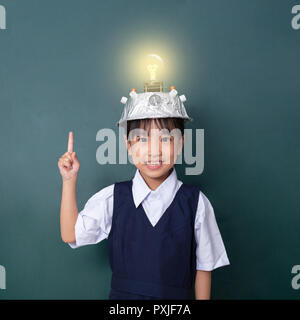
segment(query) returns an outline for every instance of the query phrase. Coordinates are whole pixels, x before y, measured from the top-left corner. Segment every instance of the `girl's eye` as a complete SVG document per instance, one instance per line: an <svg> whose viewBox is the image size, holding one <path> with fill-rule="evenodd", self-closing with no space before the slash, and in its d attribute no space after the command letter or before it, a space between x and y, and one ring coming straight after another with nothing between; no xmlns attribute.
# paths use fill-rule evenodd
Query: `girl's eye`
<svg viewBox="0 0 300 320"><path fill-rule="evenodd" d="M147 142L148 140L148 138L146 137L142 137L138 136L137 139L137 141L142 142ZM171 141L171 137L169 136L167 137L162 137L161 140L163 142L167 142Z"/></svg>
<svg viewBox="0 0 300 320"><path fill-rule="evenodd" d="M147 138L145 137L137 136L136 139L137 142L146 142L147 140Z"/></svg>

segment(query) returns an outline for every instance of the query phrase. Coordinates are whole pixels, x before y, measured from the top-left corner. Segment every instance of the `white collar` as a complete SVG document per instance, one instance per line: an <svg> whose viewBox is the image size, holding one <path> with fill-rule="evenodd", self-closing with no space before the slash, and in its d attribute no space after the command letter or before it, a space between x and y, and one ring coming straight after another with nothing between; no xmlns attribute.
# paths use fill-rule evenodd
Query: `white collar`
<svg viewBox="0 0 300 320"><path fill-rule="evenodd" d="M135 175L133 179L132 188L132 192L134 201L136 209L151 192L151 196L159 198L161 195L169 197L172 197L175 193L178 181L176 171L174 166L170 175L154 190L150 189L141 175L137 168Z"/></svg>

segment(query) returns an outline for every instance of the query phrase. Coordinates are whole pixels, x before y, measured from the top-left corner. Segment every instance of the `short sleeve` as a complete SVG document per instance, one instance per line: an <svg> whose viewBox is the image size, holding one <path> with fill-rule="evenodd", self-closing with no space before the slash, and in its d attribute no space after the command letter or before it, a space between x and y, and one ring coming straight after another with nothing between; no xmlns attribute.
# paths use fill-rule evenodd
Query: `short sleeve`
<svg viewBox="0 0 300 320"><path fill-rule="evenodd" d="M197 246L196 247L196 270L210 271L219 267L224 266L230 264L227 255L225 247L219 230L212 205L205 195L200 191L198 205L195 220L195 237Z"/></svg>
<svg viewBox="0 0 300 320"><path fill-rule="evenodd" d="M68 244L74 249L85 245L94 244L98 243L108 237L111 227L113 211L113 201L114 183L102 189L91 197L84 206L83 210L78 213L78 217L75 226L75 235L76 241Z"/></svg>

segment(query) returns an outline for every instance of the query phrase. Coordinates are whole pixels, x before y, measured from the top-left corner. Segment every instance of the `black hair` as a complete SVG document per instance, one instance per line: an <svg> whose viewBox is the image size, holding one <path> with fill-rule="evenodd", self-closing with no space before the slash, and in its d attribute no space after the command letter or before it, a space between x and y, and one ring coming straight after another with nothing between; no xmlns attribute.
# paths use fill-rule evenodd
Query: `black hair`
<svg viewBox="0 0 300 320"><path fill-rule="evenodd" d="M180 130L183 137L184 133L184 119L182 118L177 118L171 117L167 118L151 118L132 120L127 121L127 139L131 130L140 128L146 130L149 136L149 132L151 127L151 122L154 121L156 125L160 130L163 129L168 129L170 133L172 129L176 128Z"/></svg>

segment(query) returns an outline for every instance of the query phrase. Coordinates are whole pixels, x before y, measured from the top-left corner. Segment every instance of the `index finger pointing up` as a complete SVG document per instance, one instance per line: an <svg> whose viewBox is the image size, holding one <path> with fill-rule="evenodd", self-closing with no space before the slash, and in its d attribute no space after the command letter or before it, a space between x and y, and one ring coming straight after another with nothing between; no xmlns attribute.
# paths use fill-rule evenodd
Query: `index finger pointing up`
<svg viewBox="0 0 300 320"><path fill-rule="evenodd" d="M68 147L68 152L71 152L72 154L73 150L73 132L69 132Z"/></svg>

